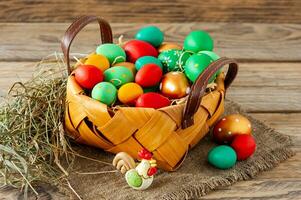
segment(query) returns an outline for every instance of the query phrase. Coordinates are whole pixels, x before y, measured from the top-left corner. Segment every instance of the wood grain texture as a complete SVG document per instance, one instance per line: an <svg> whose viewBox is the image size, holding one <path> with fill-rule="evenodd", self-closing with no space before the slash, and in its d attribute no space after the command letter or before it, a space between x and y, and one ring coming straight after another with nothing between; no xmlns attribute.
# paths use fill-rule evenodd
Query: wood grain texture
<svg viewBox="0 0 301 200"><path fill-rule="evenodd" d="M191 30L202 29L208 31L214 39L216 48L215 51L222 56L225 56L241 60L254 61L301 61L301 25L295 24L283 24L279 25L275 24L252 24L200 23L162 23L157 25L165 32L165 40L179 43L181 44L186 36ZM43 57L56 51L61 53L59 41L70 23L0 23L0 53L0 61L26 61L39 60ZM91 24L79 34L75 41L71 50L73 52L82 53L93 52L99 42L99 33L96 24ZM140 23L124 24L112 24L115 42L120 35L124 35L125 40L133 38L137 30L144 25Z"/></svg>
<svg viewBox="0 0 301 200"><path fill-rule="evenodd" d="M246 1L236 0L214 0L206 1L184 0L175 0L171 1L161 0L132 0L128 1L118 0L104 0L100 1L96 0L66 0L39 1L17 0L8 0L4 1L0 1L1 12L0 13L0 21L5 22L62 22L71 21L77 16L85 14L94 14L101 15L105 18L113 22L181 22L201 21L204 22L238 22L293 23L301 23L301 12L300 14L301 2L298 0L250 0Z"/></svg>

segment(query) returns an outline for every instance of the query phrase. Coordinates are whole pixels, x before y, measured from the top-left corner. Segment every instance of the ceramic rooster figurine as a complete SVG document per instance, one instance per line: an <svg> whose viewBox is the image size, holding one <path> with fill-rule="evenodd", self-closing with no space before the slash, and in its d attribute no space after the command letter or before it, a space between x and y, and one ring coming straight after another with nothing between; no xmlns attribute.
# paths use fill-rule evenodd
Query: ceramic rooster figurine
<svg viewBox="0 0 301 200"><path fill-rule="evenodd" d="M128 161L132 159L129 155L123 152L120 153L116 155L115 159L113 161L113 165L120 169L121 170L122 168L127 169L125 174L125 178L129 186L137 190L142 190L146 189L152 184L154 175L156 174L157 170L156 166L157 166L156 162L157 161L152 158L153 157L152 153L151 153L145 149L141 149L138 153L139 158L141 159L140 163L137 164L135 168L131 167L128 168L129 164L125 164L128 163L133 163L131 162L133 161L129 162ZM117 163L123 163L124 167ZM127 163L123 161L127 160Z"/></svg>

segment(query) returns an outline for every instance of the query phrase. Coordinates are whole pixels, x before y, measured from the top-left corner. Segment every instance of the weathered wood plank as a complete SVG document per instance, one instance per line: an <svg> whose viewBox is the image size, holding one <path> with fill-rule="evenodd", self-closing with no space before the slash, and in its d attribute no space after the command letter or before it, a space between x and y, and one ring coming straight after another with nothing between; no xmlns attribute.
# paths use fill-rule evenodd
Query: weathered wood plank
<svg viewBox="0 0 301 200"><path fill-rule="evenodd" d="M94 0L89 0L83 1L79 0L67 1L60 0L46 1L10 0L0 2L1 11L0 14L0 22L64 22L73 20L77 16L85 14L97 14L113 22L185 22L197 21L208 22L238 22L283 23L301 23L301 16L300 9L301 3L297 0L280 0L276 1L270 0L251 0L247 1L233 0L213 0L204 2L192 0L178 0L170 1L158 0L154 1L138 0L124 1L120 0L116 1L104 0L100 1Z"/></svg>
<svg viewBox="0 0 301 200"><path fill-rule="evenodd" d="M166 37L166 41L171 41L181 43L190 30L201 29L207 30L214 37L216 48L216 52L222 56L227 56L241 60L274 61L301 61L301 25L293 24L245 24L205 23L162 23L157 25L165 32ZM39 60L43 57L56 51L61 53L59 41L70 23L0 23L1 28L0 31L0 60L5 61L26 61ZM71 50L78 53L84 53L93 51L98 43L99 33L95 24L88 26L79 36L76 40ZM122 24L112 24L115 39L123 34L125 39L133 38L135 33L144 24Z"/></svg>

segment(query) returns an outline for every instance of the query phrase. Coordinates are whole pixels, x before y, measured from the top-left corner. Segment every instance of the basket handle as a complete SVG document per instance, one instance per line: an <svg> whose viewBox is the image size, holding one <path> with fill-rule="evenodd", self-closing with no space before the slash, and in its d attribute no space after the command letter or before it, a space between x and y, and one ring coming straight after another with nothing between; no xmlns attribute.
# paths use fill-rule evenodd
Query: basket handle
<svg viewBox="0 0 301 200"><path fill-rule="evenodd" d="M69 27L66 31L61 41L61 46L64 56L64 58L67 64L67 70L69 75L71 73L70 60L69 56L70 48L71 45L73 40L76 36L84 27L92 22L97 21L99 25L101 38L101 42L104 43L111 43L113 42L112 31L110 26L108 22L101 18L96 16L87 16L83 15L85 16L78 17Z"/></svg>
<svg viewBox="0 0 301 200"><path fill-rule="evenodd" d="M204 96L209 79L220 69L225 65L229 64L229 66L227 74L224 81L225 85L225 89L227 89L235 78L237 74L238 70L238 64L234 59L230 59L225 57L222 57L209 65L202 73L197 79L193 85L192 85L190 94L189 95L186 104L184 108L182 120L182 128L184 129L189 127L193 125L194 121L193 117L194 115L197 111L200 105L203 96Z"/></svg>

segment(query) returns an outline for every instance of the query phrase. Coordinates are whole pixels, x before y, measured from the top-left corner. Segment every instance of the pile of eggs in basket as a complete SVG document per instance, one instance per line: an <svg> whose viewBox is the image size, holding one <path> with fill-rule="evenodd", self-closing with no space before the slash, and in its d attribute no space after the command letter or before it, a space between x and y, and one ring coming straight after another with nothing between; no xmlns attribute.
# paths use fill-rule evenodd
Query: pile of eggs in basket
<svg viewBox="0 0 301 200"><path fill-rule="evenodd" d="M140 29L135 35L135 39L129 41L124 44L102 44L97 47L95 52L91 54L85 59L83 63L76 68L73 73L78 84L90 94L92 98L109 106L116 104L123 104L129 106L157 108L155 109L171 105L172 100L185 97L190 91L190 87L197 78L210 63L220 58L217 54L213 52L213 40L207 32L199 30L193 31L188 34L184 40L183 47L175 43L163 42L164 38L163 32L157 26L147 26ZM211 78L210 82L213 82L218 73Z"/></svg>

